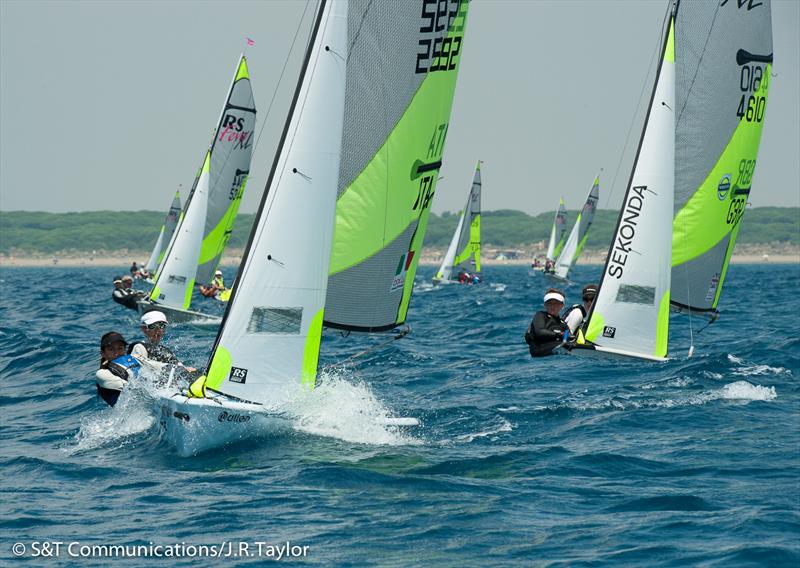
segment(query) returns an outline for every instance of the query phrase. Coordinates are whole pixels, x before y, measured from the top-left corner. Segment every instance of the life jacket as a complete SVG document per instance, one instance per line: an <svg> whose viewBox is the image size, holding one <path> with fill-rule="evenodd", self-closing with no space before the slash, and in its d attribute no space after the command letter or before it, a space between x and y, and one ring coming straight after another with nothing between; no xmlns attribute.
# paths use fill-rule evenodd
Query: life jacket
<svg viewBox="0 0 800 568"><path fill-rule="evenodd" d="M108 370L123 380L127 381L131 378L138 376L138 373L141 366L139 362L135 358L130 355L124 355L119 357L118 357L108 363Z"/></svg>
<svg viewBox="0 0 800 568"><path fill-rule="evenodd" d="M562 320L566 320L567 316L576 308L580 310L583 318L585 320L587 313L585 307L581 304L574 304L562 312Z"/></svg>

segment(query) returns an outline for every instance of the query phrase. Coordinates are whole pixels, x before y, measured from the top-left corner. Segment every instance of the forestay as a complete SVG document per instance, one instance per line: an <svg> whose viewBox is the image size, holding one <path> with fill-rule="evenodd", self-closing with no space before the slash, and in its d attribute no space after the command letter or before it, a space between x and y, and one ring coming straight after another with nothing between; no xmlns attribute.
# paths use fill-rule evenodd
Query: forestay
<svg viewBox="0 0 800 568"><path fill-rule="evenodd" d="M593 220L599 198L599 174L595 179L590 189L585 203L556 262L555 271L556 276L563 278L567 278L569 272L579 256L588 238L589 230Z"/></svg>
<svg viewBox="0 0 800 568"><path fill-rule="evenodd" d="M413 2L382 2L359 0L350 3L348 29L347 90L335 226L324 324L348 330L375 331L390 329L405 321L431 204L441 165L465 31L467 3L456 0Z"/></svg>
<svg viewBox="0 0 800 568"><path fill-rule="evenodd" d="M461 212L457 226L442 263L433 280L447 280L452 278L453 273L456 269L470 273L480 273L480 225L481 203L481 178L480 161L478 161L465 208Z"/></svg>
<svg viewBox="0 0 800 568"><path fill-rule="evenodd" d="M671 298L674 307L699 311L716 311L727 268L750 193L764 118L771 78L773 54L770 0L748 1L724 0L715 2L682 0L678 5L675 20L676 112L675 218L673 223L672 284Z"/></svg>

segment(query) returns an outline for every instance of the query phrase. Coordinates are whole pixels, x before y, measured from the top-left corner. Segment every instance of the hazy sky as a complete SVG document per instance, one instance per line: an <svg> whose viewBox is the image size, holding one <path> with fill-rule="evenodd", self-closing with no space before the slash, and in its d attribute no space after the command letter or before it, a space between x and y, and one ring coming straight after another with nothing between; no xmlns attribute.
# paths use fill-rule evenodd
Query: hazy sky
<svg viewBox="0 0 800 568"><path fill-rule="evenodd" d="M133 2L0 0L0 209L50 211L167 209L177 186L189 187L209 140L246 36L256 41L246 49L259 113L257 131L268 118L254 157L242 211L254 212L261 196L284 117L286 95L294 89L305 25L269 116L266 112L306 4L304 0L235 2L145 1ZM476 158L483 159L483 209L513 208L532 213L553 210L562 193L571 209L579 208L596 172L602 167L600 207L619 207L641 126L641 118L636 118L625 155L623 150L643 89L647 100L652 83L648 76L667 4L665 0L476 1L472 2L442 174L432 209L436 212L459 210L465 202ZM773 0L774 74L751 199L752 205L800 206L800 0Z"/></svg>

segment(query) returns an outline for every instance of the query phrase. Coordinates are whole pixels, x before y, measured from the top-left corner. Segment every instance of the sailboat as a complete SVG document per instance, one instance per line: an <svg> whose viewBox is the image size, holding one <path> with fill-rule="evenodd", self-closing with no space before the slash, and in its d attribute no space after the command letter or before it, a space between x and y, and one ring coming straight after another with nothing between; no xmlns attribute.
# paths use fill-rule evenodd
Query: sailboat
<svg viewBox="0 0 800 568"><path fill-rule="evenodd" d="M585 245L597 206L599 198L599 174L593 182L584 205L560 253L556 259L552 275L561 279L567 279L569 272L579 257Z"/></svg>
<svg viewBox="0 0 800 568"><path fill-rule="evenodd" d="M206 153L186 203L183 215L170 243L149 297L138 304L140 313L156 309L166 312L170 321L190 321L219 323L220 318L190 310L192 294L195 284L206 284L211 282L231 233L248 178L252 151L256 112L246 58L241 54L218 121L212 141Z"/></svg>
<svg viewBox="0 0 800 568"><path fill-rule="evenodd" d="M467 274L474 276L480 274L480 227L481 205L481 173L479 160L476 165L471 188L465 207L461 212L458 223L442 263L433 278L433 284L457 282L459 274Z"/></svg>
<svg viewBox="0 0 800 568"><path fill-rule="evenodd" d="M627 190L596 298L573 352L661 361L667 358L670 304L691 314L714 311L749 193L762 129L773 56L770 2L691 2L684 0L671 4L662 38L662 52L647 116Z"/></svg>
<svg viewBox="0 0 800 568"><path fill-rule="evenodd" d="M567 212L563 198L561 196L552 227L545 258L545 265L538 265L539 260L532 264L533 269L539 271L544 271L547 266L554 265L557 258L564 246L567 234L566 232L567 226Z"/></svg>
<svg viewBox="0 0 800 568"><path fill-rule="evenodd" d="M335 1L321 0L317 9L294 97L234 288L204 374L186 391L166 395L159 400L165 439L184 456L254 436L274 426L290 424L280 405L316 383L323 327L353 331L387 331L405 323L421 246L441 164L463 41L467 2L452 1L429 13L410 2ZM440 46L436 52L420 50Z"/></svg>
<svg viewBox="0 0 800 568"><path fill-rule="evenodd" d="M149 258L144 266L145 270L155 276L155 272L162 261L168 244L171 240L178 223L181 216L181 209L180 192L176 191L174 198L166 216L153 249Z"/></svg>

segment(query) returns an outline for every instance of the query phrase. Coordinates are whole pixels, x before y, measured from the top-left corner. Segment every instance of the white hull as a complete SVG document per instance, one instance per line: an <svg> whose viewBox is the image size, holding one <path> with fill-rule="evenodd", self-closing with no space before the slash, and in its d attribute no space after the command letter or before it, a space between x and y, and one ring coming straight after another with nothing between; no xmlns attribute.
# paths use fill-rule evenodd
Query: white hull
<svg viewBox="0 0 800 568"><path fill-rule="evenodd" d="M291 422L286 418L269 413L260 405L233 401L224 397L216 398L190 398L177 394L172 397L162 397L156 402L160 407L160 422L165 440L183 457L187 457L242 441L253 440L291 429Z"/></svg>
<svg viewBox="0 0 800 568"><path fill-rule="evenodd" d="M669 360L668 358L662 358L628 351L593 345L575 345L571 350L563 349L563 352L576 356L589 357L599 359L613 359L622 360L641 359L650 361L661 362Z"/></svg>
<svg viewBox="0 0 800 568"><path fill-rule="evenodd" d="M139 313L143 314L148 311L156 310L161 311L166 315L169 323L190 323L198 325L220 325L222 318L218 316L213 316L190 310L184 310L146 301L140 301L137 305Z"/></svg>

